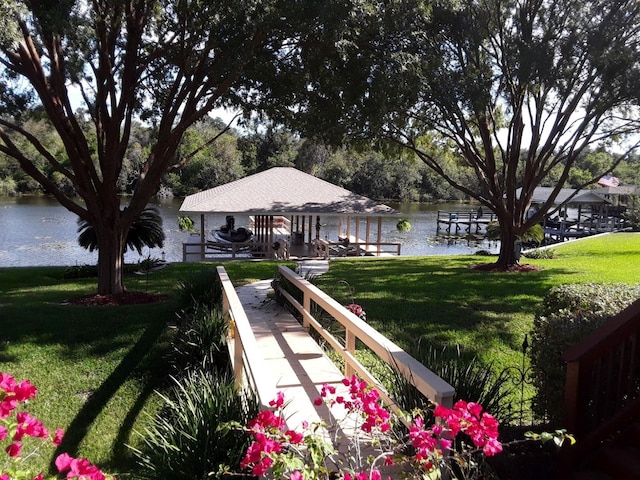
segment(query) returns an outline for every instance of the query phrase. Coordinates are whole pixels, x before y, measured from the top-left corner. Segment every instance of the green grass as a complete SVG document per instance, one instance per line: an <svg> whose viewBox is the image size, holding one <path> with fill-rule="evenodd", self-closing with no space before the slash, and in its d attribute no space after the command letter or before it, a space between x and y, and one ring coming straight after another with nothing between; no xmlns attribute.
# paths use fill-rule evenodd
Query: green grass
<svg viewBox="0 0 640 480"><path fill-rule="evenodd" d="M470 269L472 265L484 262L494 262L496 258L475 256L376 258L366 259L341 259L332 261L329 272L317 278L316 284L344 304L352 302L348 287L341 280L346 281L352 289L355 302L364 306L369 323L404 348L410 351L419 343L438 346L460 344L469 356L476 355L485 362L493 362L497 368L520 363L524 335L530 331L536 311L548 289L558 284L591 282L614 283L640 283L640 234L618 234L567 243L555 247L557 258L544 260L523 259L523 262L540 267L538 272L489 273Z"/></svg>
<svg viewBox="0 0 640 480"><path fill-rule="evenodd" d="M63 428L68 432L60 449L74 455L86 456L108 471L121 474L132 469L132 458L124 444L138 444L139 440L132 433L134 429L141 430L145 420L145 413L153 414L158 405L152 391L162 385L167 367L162 357L168 348L171 330L167 327L174 320L175 302L173 298L160 304L116 307L85 307L64 305L65 300L95 292L96 278L61 280L65 268L53 267L0 269L0 371L12 374L19 380L30 379L39 389L38 397L28 408L50 428ZM198 269L215 267L195 264L175 264L146 276L130 275L125 279L126 289L171 294L182 279ZM229 262L224 264L235 284L240 284L273 277L277 265L261 262ZM50 457L42 457L37 462L38 468L47 468Z"/></svg>
<svg viewBox="0 0 640 480"><path fill-rule="evenodd" d="M133 468L125 443L140 444L131 431L143 429L145 413L152 414L159 407L152 390L161 386L166 370L163 356L167 349L171 330L167 327L174 319L175 301L171 299L161 304L120 307L77 307L62 304L65 299L95 292L95 279L61 280L63 268L0 268L0 371L11 373L19 379L31 379L39 389L39 396L29 408L52 428L65 428L68 432L63 448L71 454L85 456L124 479ZM470 265L495 259L477 256L413 257L332 260L329 272L318 277L315 283L343 303L351 303L351 297L341 280L346 280L354 290L354 300L364 306L369 323L409 351L418 341L436 345L458 344L484 360L504 365L519 364L522 339L530 330L535 313L548 289L557 284L583 282L640 283L640 234L617 234L556 246L557 257L549 260L522 260L541 267L541 271L521 273L487 273L470 269ZM128 289L172 294L181 279L204 266L196 264L175 264L146 276L129 276L125 282ZM239 285L275 276L277 265L271 262L225 262L225 266L234 284ZM46 466L50 458L42 458L40 464Z"/></svg>

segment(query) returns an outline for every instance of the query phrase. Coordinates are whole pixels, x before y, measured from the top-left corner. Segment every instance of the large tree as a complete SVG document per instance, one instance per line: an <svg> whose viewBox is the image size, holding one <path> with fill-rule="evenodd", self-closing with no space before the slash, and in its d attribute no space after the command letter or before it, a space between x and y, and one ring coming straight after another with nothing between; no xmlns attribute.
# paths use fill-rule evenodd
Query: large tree
<svg viewBox="0 0 640 480"><path fill-rule="evenodd" d="M312 121L353 137L385 138L410 150L455 188L476 199L497 215L501 230L500 268L517 264L514 243L552 207L554 199L566 181L575 162L586 149L602 145L610 146L638 133L638 87L640 80L640 3L636 0L473 0L428 7L420 0L402 0L393 2L377 2L378 8L361 22L331 69L322 70L326 77L322 84L312 83L315 96L308 103ZM534 190L551 171L557 178L554 191L535 216L526 218ZM468 184L455 162L441 160L453 154L474 171L479 183ZM612 170L616 163L611 163L585 184ZM331 124L337 114L341 122Z"/></svg>
<svg viewBox="0 0 640 480"><path fill-rule="evenodd" d="M1 0L0 7L4 26L0 36L0 151L15 159L24 171L68 209L93 226L98 238L98 292L104 294L123 292L122 255L128 231L155 192L166 170L179 161L175 152L186 129L218 107L251 105L252 97L288 87L277 78L300 67L300 52L306 48L305 60L312 59L313 44L304 40L329 27L321 15L327 11L333 19L342 15L349 5L343 2L317 1L294 2L271 0L67 0ZM155 138L138 174L132 196L123 205L117 186L135 119L155 127ZM50 121L65 147L64 158L49 150L35 134L20 126L22 116L38 107ZM78 197L72 196L51 181L40 166L44 161L72 184ZM19 147L27 141L32 147L27 151ZM84 127L87 119L92 126L90 133Z"/></svg>

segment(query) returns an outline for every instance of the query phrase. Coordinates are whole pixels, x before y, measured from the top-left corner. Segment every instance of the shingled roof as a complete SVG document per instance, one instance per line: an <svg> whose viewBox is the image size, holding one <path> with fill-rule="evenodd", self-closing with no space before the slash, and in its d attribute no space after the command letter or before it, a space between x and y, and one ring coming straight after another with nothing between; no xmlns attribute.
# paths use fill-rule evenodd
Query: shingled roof
<svg viewBox="0 0 640 480"><path fill-rule="evenodd" d="M275 167L268 170L204 191L186 197L180 208L181 212L198 213L255 214L262 215L269 214L280 215L297 214L356 215L367 216L396 215L400 213L386 205L378 203L370 199L293 168L287 167Z"/></svg>

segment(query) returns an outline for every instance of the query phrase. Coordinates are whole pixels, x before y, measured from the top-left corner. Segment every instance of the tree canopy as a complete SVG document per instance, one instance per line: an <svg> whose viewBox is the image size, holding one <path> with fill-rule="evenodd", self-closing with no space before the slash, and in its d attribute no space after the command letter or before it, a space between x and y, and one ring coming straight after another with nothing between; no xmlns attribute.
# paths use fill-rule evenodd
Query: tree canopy
<svg viewBox="0 0 640 480"><path fill-rule="evenodd" d="M540 220L570 176L574 164L586 150L619 144L638 132L638 105L640 4L634 0L480 0L434 4L430 9L423 2L409 0L376 4L380 10L364 18L349 38L343 55L324 71L326 81L316 83L306 80L315 87L305 107L309 114L304 121L288 119L308 132L318 117L333 137L385 139L411 151L443 179L496 213L501 227L501 249L498 265L508 266L516 262L513 244L529 227ZM555 176L554 192L534 217L526 218L535 187L547 181L550 175ZM449 158L455 158L473 170L477 181L470 182ZM594 177L584 178L584 185L615 168L615 162L606 164Z"/></svg>
<svg viewBox="0 0 640 480"><path fill-rule="evenodd" d="M286 81L297 70L320 55L311 40L322 30L335 31L332 22L347 12L348 3L328 1L289 2L274 0L202 1L192 0L94 0L87 2L68 0L61 2L9 0L1 3L5 28L0 39L0 152L16 160L24 171L67 208L94 227L99 247L98 274L98 293L118 293L123 290L121 258L128 230L158 187L167 170L181 159L175 155L186 130L216 108L230 106L249 108L259 98L290 89ZM124 159L136 120L153 126L153 135L148 150L135 172L133 192L126 206L121 205L117 183L122 180ZM47 118L59 138L63 149L53 151L20 121L21 116L37 111ZM45 165L67 182L56 182L44 171ZM71 191L60 187L65 183L72 186Z"/></svg>

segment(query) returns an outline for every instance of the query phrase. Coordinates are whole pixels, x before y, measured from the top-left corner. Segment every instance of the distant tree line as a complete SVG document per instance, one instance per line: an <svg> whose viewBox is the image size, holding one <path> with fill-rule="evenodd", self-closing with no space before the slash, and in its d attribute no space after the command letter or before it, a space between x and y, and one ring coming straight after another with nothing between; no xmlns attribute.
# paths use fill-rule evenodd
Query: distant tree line
<svg viewBox="0 0 640 480"><path fill-rule="evenodd" d="M276 166L294 167L357 193L376 199L408 202L417 201L465 201L465 195L445 182L422 162L405 151L396 150L380 151L371 145L337 148L299 137L282 128L255 124L238 129L228 129L222 120L210 118L197 123L186 132L178 150L174 163L165 176L158 190L158 195L182 197L203 190L215 187ZM153 128L138 123L133 126L130 145L118 183L118 188L123 195L132 193L143 162L147 156L154 133ZM44 193L40 184L27 175L15 161L0 153L0 196ZM569 177L566 187L575 189L603 170L612 160L612 154L602 149L583 153ZM66 151L45 117L33 116L23 121L24 127L35 132L42 143L51 150L58 152L58 159L63 165L66 161ZM640 157L636 155L624 159L613 172L622 184L640 184ZM458 161L446 151L438 152L442 160L453 166L461 182L473 187L478 181L470 168ZM47 166L43 158L42 168L58 187L73 196L73 187L67 178ZM541 186L554 186L561 172L551 172ZM199 150L213 137L217 139ZM196 154L186 159L196 149Z"/></svg>

